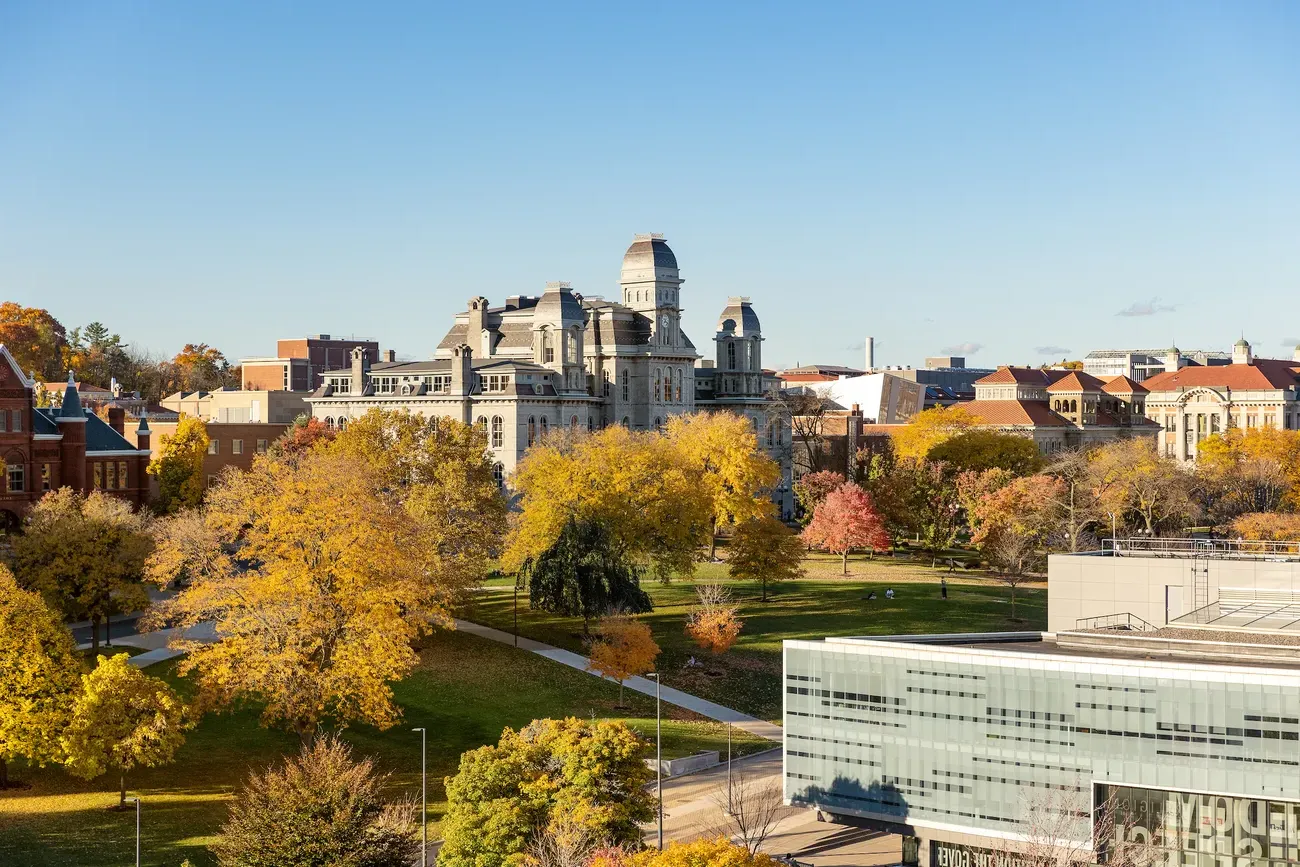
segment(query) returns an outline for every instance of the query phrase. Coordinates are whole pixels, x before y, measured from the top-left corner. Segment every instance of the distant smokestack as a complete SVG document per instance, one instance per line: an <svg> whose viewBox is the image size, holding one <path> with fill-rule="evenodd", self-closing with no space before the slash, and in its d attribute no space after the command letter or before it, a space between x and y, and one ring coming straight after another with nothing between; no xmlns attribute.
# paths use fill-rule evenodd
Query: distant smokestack
<svg viewBox="0 0 1300 867"><path fill-rule="evenodd" d="M866 370L870 371L874 369L874 337L868 336L865 342L865 358Z"/></svg>

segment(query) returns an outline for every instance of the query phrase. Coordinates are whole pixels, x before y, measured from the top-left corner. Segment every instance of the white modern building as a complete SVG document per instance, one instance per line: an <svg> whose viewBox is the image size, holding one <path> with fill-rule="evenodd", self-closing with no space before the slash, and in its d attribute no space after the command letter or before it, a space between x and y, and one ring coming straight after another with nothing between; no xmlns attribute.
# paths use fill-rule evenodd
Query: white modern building
<svg viewBox="0 0 1300 867"><path fill-rule="evenodd" d="M701 411L732 411L751 419L760 443L782 466L782 482L774 495L783 515L792 510L789 420L767 396L776 381L762 369L762 327L748 297L729 298L718 319L707 363L681 327L681 277L675 255L661 235L637 235L622 260L619 301L578 294L567 282L548 283L540 296L513 295L496 307L483 297L471 298L438 344L430 361L371 363L363 350L354 350L351 368L326 371L323 386L307 398L313 416L339 428L375 407L400 408L429 417L450 417L485 427L500 481L511 473L527 448L554 429L593 430L617 423L639 430L661 429L671 415Z"/></svg>

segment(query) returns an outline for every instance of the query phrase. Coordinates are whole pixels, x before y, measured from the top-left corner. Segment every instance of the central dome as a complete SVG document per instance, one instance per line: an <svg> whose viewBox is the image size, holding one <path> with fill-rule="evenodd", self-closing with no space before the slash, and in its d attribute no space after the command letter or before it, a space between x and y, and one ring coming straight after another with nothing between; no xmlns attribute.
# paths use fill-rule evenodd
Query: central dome
<svg viewBox="0 0 1300 867"><path fill-rule="evenodd" d="M636 234L633 242L626 252L623 261L624 272L651 269L678 269L677 259L661 234Z"/></svg>

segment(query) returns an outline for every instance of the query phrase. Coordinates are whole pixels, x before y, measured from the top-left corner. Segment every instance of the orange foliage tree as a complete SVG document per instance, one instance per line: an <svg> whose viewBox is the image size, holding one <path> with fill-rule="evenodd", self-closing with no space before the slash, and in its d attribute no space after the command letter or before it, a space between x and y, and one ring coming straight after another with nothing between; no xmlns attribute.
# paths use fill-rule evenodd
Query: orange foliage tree
<svg viewBox="0 0 1300 867"><path fill-rule="evenodd" d="M687 617L686 632L698 646L716 656L725 652L734 645L743 626L737 607L732 602L729 592L721 584L701 584L696 587L699 602Z"/></svg>
<svg viewBox="0 0 1300 867"><path fill-rule="evenodd" d="M620 707L623 703L625 679L652 671L660 649L646 624L624 614L613 614L600 619L596 629L596 639L591 645L588 669L617 681L620 687Z"/></svg>

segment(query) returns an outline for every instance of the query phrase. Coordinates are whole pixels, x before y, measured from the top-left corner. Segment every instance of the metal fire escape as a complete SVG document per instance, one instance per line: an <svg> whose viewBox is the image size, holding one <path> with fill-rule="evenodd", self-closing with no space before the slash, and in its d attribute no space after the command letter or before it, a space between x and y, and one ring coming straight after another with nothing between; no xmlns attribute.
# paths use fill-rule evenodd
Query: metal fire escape
<svg viewBox="0 0 1300 867"><path fill-rule="evenodd" d="M1197 612L1204 612L1211 601L1209 597L1209 569L1210 561L1208 557L1202 556L1193 556L1191 560L1193 599L1192 611Z"/></svg>

